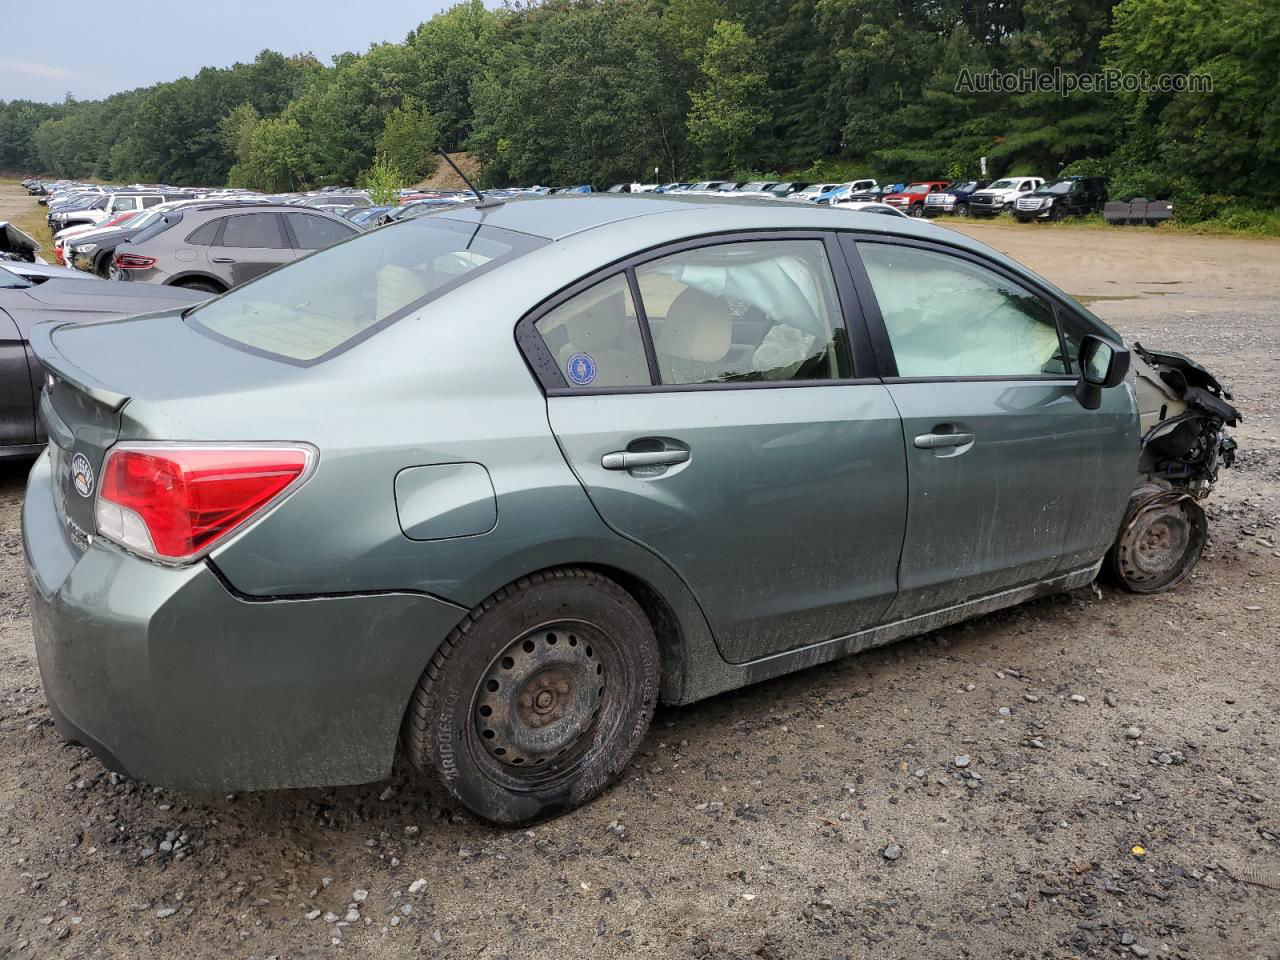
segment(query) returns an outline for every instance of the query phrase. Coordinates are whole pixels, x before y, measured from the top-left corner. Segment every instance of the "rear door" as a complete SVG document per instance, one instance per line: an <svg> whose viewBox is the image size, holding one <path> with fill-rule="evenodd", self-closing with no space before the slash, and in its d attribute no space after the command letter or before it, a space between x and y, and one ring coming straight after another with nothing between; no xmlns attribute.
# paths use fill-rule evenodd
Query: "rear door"
<svg viewBox="0 0 1280 960"><path fill-rule="evenodd" d="M1087 411L1075 398L1073 359L1080 331L1060 332L1056 304L995 265L949 248L910 241L865 238L845 241L885 382L902 417L910 493L909 514L900 572L900 593L889 615L896 620L1036 581L1098 559L1114 531L1136 471L1136 437L1133 431L1132 396L1126 388L1107 391L1102 408Z"/></svg>
<svg viewBox="0 0 1280 960"><path fill-rule="evenodd" d="M280 215L273 212L246 212L225 217L216 242L207 252L212 271L231 287L244 283L295 259L295 252L286 237Z"/></svg>
<svg viewBox="0 0 1280 960"><path fill-rule="evenodd" d="M649 548L678 572L697 595L726 660L741 662L850 634L881 622L897 590L896 574L906 521L906 478L901 425L887 388L870 377L870 344L861 325L846 322L855 301L847 274L831 269L839 244L822 234L779 234L708 238L646 255L621 269L584 280L522 323L520 339L547 388L549 419L565 455L604 521L620 534Z"/></svg>

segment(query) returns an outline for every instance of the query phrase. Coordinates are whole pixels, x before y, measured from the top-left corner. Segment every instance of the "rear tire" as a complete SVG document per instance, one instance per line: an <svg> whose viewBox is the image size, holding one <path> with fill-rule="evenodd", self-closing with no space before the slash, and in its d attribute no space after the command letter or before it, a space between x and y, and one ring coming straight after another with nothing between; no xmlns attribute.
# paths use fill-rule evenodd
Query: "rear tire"
<svg viewBox="0 0 1280 960"><path fill-rule="evenodd" d="M919 203L910 206L908 212L910 216L917 218L924 218L924 207L923 203Z"/></svg>
<svg viewBox="0 0 1280 960"><path fill-rule="evenodd" d="M212 282L203 280L188 280L184 281L179 281L173 285L191 290L206 292L216 295L226 292L222 288Z"/></svg>
<svg viewBox="0 0 1280 960"><path fill-rule="evenodd" d="M632 596L612 580L586 569L567 568L531 575L497 591L473 610L440 646L414 692L405 721L404 740L410 760L420 771L433 771L447 792L475 815L500 825L521 824L566 812L592 799L623 771L646 734L656 702L660 676L658 644L650 622Z"/></svg>
<svg viewBox="0 0 1280 960"><path fill-rule="evenodd" d="M957 215L961 217L970 217L970 210L969 205L965 203L962 203L957 206L956 211Z"/></svg>

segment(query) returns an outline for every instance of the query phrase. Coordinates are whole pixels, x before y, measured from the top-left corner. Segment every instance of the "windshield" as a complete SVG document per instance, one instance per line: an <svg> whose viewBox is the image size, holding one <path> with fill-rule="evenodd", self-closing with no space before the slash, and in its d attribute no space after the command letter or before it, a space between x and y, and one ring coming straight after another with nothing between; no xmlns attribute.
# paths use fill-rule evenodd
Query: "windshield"
<svg viewBox="0 0 1280 960"><path fill-rule="evenodd" d="M925 183L913 184L907 188L904 192L910 194L915 194L928 193L930 189L929 184Z"/></svg>
<svg viewBox="0 0 1280 960"><path fill-rule="evenodd" d="M2 265L0 265L0 289L4 289L25 288L33 285L23 277L11 272Z"/></svg>
<svg viewBox="0 0 1280 960"><path fill-rule="evenodd" d="M1069 192L1074 181L1060 181L1055 183L1043 185L1037 188L1034 192L1038 194L1051 194L1060 195Z"/></svg>
<svg viewBox="0 0 1280 960"><path fill-rule="evenodd" d="M1012 179L1001 179L990 185L989 189L993 190L1002 189L1012 189L1017 185L1017 181Z"/></svg>
<svg viewBox="0 0 1280 960"><path fill-rule="evenodd" d="M321 361L490 268L545 244L546 240L489 226L425 217L363 233L261 277L188 312L188 323L214 337L271 357L306 364Z"/></svg>
<svg viewBox="0 0 1280 960"><path fill-rule="evenodd" d="M977 187L977 181L968 181L957 184L955 184L947 189L952 190L959 192L973 192Z"/></svg>

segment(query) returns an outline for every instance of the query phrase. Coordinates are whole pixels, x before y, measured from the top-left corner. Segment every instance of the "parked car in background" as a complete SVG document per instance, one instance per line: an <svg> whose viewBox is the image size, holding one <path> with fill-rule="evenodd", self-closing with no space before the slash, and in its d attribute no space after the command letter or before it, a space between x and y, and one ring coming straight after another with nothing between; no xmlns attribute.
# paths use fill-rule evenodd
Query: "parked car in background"
<svg viewBox="0 0 1280 960"><path fill-rule="evenodd" d="M1030 222L1034 220L1056 220L1070 216L1082 216L1101 211L1107 199L1105 177L1072 176L1043 185L1015 201L1013 211L1015 218L1020 222Z"/></svg>
<svg viewBox="0 0 1280 960"><path fill-rule="evenodd" d="M926 198L931 194L945 190L948 185L947 181L920 181L912 183L900 191L887 194L880 197L881 201L903 209L912 217L923 217Z"/></svg>
<svg viewBox="0 0 1280 960"><path fill-rule="evenodd" d="M43 450L48 436L37 412L45 371L30 351L29 338L32 327L44 321L83 322L107 320L191 306L206 299L206 295L173 288L132 288L61 268L24 263L20 264L0 261L0 459L34 456Z"/></svg>
<svg viewBox="0 0 1280 960"><path fill-rule="evenodd" d="M1217 380L1182 357L1130 352L1118 334L1063 292L981 242L917 222L789 204L646 196L536 199L455 209L356 237L198 307L103 326L40 325L31 346L48 375L44 407L53 443L32 469L21 514L32 624L48 709L62 737L87 745L112 768L158 788L210 792L357 783L387 777L399 750L453 799L482 818L512 825L574 809L627 771L659 701L683 704L1093 581L1108 555L1140 559L1115 571L1129 590L1167 590L1195 568L1207 525L1199 504L1232 446L1223 428L1237 418Z"/></svg>
<svg viewBox="0 0 1280 960"><path fill-rule="evenodd" d="M990 181L984 180L954 181L942 191L930 193L925 197L924 212L925 216L930 217L946 214L953 214L966 217L970 215L970 198L977 191L987 186Z"/></svg>
<svg viewBox="0 0 1280 960"><path fill-rule="evenodd" d="M877 201L866 201L843 198L838 198L830 202L829 208L861 212L907 218L908 214L898 207Z"/></svg>
<svg viewBox="0 0 1280 960"><path fill-rule="evenodd" d="M109 219L96 224L83 224L62 230L55 236L54 245L55 262L73 267L71 252L75 245L91 241L94 235L139 220L141 215L140 210L131 210L116 215Z"/></svg>
<svg viewBox="0 0 1280 960"><path fill-rule="evenodd" d="M768 188L767 192L781 199L788 199L810 186L807 182L795 181L783 181L774 184Z"/></svg>
<svg viewBox="0 0 1280 960"><path fill-rule="evenodd" d="M257 204L251 205L218 203L199 205L166 212L158 222L115 249L112 277L133 282L172 285L210 293L221 293L309 253L361 233L360 228L343 218L322 210L284 205Z"/></svg>
<svg viewBox="0 0 1280 960"><path fill-rule="evenodd" d="M976 217L990 217L1012 210L1014 202L1020 197L1033 191L1044 183L1043 178L1030 176L1019 176L999 179L988 186L974 192L969 199L969 214Z"/></svg>
<svg viewBox="0 0 1280 960"><path fill-rule="evenodd" d="M80 225L95 225L107 220L123 212L134 212L150 208L177 197L160 193L127 193L120 192L106 194L98 201L85 208L60 211L51 214L49 218L51 230L56 233L59 229Z"/></svg>
<svg viewBox="0 0 1280 960"><path fill-rule="evenodd" d="M356 207L361 208L370 206L371 202L368 196L362 193L324 193L308 197L300 202L301 206L312 207L336 211Z"/></svg>
<svg viewBox="0 0 1280 960"><path fill-rule="evenodd" d="M808 185L802 189L791 194L787 199L810 202L814 201L823 194L835 189L842 185L837 183L817 183Z"/></svg>
<svg viewBox="0 0 1280 960"><path fill-rule="evenodd" d="M818 196L815 201L820 205L825 205L837 199L868 200L879 198L879 189L876 179L861 179L846 182L835 186L830 190Z"/></svg>
<svg viewBox="0 0 1280 960"><path fill-rule="evenodd" d="M364 207L353 207L340 212L341 216L360 226L371 225L373 221L385 214L398 208L392 206L373 205Z"/></svg>

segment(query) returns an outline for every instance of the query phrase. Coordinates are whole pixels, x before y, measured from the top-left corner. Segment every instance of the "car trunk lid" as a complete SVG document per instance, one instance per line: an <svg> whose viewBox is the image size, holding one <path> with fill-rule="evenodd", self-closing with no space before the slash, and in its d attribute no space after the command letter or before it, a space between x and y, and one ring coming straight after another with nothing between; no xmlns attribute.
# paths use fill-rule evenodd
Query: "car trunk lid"
<svg viewBox="0 0 1280 960"><path fill-rule="evenodd" d="M246 388L299 373L296 369L223 345L192 330L177 312L111 322L86 324L44 323L31 327L30 344L45 373L39 413L49 435L58 507L74 539L84 544L94 528L94 505L105 454L119 439L137 424L125 411L131 403L166 408L185 397L199 404L215 394ZM186 437L156 436L148 439L191 439Z"/></svg>

